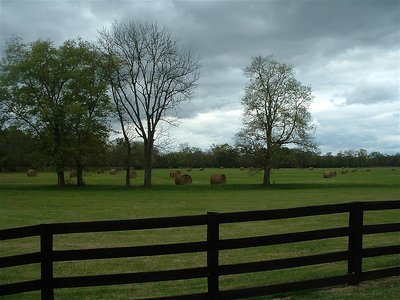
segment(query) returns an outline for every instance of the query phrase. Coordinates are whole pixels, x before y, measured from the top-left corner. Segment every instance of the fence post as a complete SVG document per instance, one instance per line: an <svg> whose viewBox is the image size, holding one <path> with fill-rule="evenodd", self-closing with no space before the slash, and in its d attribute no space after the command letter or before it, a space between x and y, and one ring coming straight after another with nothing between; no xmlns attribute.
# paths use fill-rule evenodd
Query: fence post
<svg viewBox="0 0 400 300"><path fill-rule="evenodd" d="M207 224L207 241L208 245L207 252L207 257L208 279L208 299L217 300L219 295L219 281L218 277L219 269L219 255L218 251L219 229L219 224L217 218L217 213L208 212L207 215L208 219Z"/></svg>
<svg viewBox="0 0 400 300"><path fill-rule="evenodd" d="M350 233L349 231L348 250L349 254L348 261L348 285L357 285L360 281L360 276L362 272L362 250L363 228L363 203L359 202L355 202L351 204L349 219L349 225Z"/></svg>
<svg viewBox="0 0 400 300"><path fill-rule="evenodd" d="M53 245L53 235L50 230L49 225L43 224L41 227L40 241L41 255L41 300L54 300L53 279L53 263L52 259Z"/></svg>

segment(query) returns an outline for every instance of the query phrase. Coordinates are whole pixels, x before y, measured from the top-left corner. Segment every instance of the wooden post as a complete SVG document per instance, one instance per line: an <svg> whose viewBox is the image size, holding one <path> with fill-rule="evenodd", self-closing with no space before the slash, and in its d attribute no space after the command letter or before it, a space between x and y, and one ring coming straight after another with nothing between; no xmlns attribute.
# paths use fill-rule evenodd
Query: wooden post
<svg viewBox="0 0 400 300"><path fill-rule="evenodd" d="M357 285L360 281L360 276L362 272L362 250L363 228L363 206L361 202L355 202L351 204L349 219L349 230L350 228L348 243L349 258L348 259L348 285Z"/></svg>
<svg viewBox="0 0 400 300"><path fill-rule="evenodd" d="M53 237L52 233L49 229L49 225L43 224L45 225L41 225L40 246L41 244L41 300L54 300L53 279L53 263L52 259L53 245Z"/></svg>
<svg viewBox="0 0 400 300"><path fill-rule="evenodd" d="M207 228L207 240L208 244L207 255L208 280L208 299L217 300L219 295L219 280L218 276L219 270L218 271L219 261L218 245L219 235L219 225L217 219L217 213L207 212L208 219Z"/></svg>

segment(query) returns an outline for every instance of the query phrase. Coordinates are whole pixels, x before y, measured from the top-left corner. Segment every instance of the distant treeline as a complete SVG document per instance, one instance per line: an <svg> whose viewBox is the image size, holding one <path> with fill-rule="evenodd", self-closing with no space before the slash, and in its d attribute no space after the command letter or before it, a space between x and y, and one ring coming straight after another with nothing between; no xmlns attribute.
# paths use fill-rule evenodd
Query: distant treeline
<svg viewBox="0 0 400 300"><path fill-rule="evenodd" d="M281 148L274 158L274 168L304 168L313 167L318 168L347 167L353 168L362 167L400 167L400 153L388 155L376 151L368 153L365 149L340 151L336 155L329 152L325 154L297 149ZM154 168L203 168L224 167L228 168L235 167L257 167L258 159L255 155L241 152L239 148L228 144L214 144L207 150L191 147L187 144L181 144L178 151L163 151L157 147L153 154ZM24 171L30 168L41 169L51 169L50 160L36 140L32 138L26 133L14 127L0 129L0 165L1 171ZM96 153L87 153L87 160L86 169L101 168L124 168L126 157L126 147L122 139L117 138L101 145ZM139 142L133 142L132 149L131 165L136 169L141 169L143 165L143 145ZM71 158L70 165L66 165L66 169L73 169L74 163Z"/></svg>

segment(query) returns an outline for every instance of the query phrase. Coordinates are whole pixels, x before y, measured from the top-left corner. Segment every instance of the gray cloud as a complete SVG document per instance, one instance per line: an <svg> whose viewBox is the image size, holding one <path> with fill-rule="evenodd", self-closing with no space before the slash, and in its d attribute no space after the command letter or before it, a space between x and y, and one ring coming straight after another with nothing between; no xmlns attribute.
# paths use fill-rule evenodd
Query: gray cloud
<svg viewBox="0 0 400 300"><path fill-rule="evenodd" d="M177 138L181 137L194 144L201 140L201 146L217 141L232 141L235 128L240 128L240 104L246 81L241 70L249 64L252 56L273 54L276 58L294 66L298 79L304 84L312 86L315 96L312 112L314 120L320 125L316 135L322 151L333 151L342 149L361 148L391 152L400 152L399 104L400 100L400 5L398 1L384 0L344 1L322 0L296 1L254 1L250 0L212 1L130 1L126 0L96 1L60 0L56 1L0 0L0 46L13 34L19 35L26 40L49 38L57 42L79 36L90 41L96 41L97 30L110 26L112 22L127 19L157 23L168 28L182 45L191 47L194 53L202 56L202 67L197 94L193 101L181 106L179 112L183 119L179 129L173 129ZM214 127L222 127L228 122L233 123L225 130L215 130L212 135L206 129L211 119ZM379 115L386 118L376 118L373 123L364 120L377 111L379 106L388 111L379 109ZM223 115L224 110L232 113Z"/></svg>

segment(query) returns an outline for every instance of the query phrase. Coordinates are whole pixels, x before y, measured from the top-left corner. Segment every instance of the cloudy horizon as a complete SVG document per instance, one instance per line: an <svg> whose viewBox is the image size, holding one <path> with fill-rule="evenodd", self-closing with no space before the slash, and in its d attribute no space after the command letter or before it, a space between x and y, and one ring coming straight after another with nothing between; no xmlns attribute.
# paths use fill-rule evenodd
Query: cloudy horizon
<svg viewBox="0 0 400 300"><path fill-rule="evenodd" d="M251 62L251 57L273 55L276 59L293 66L297 78L302 84L312 87L314 98L310 111L316 128L315 141L322 153L364 149L389 154L400 153L400 2L391 0L339 1L328 0L280 1L233 0L229 1L205 0L180 1L78 0L0 0L0 48L13 36L19 36L26 42L42 39L51 39L57 44L69 39L80 37L91 42L96 42L98 30L109 28L113 22L125 20L154 23L167 28L183 47L191 47L193 54L201 56L201 73L196 94L192 101L181 106L179 112L181 116L179 127L170 128L170 134L174 139L174 146L187 142L191 147L207 149L213 144L234 143L234 135L241 127L242 110L241 103L247 81L242 70Z"/></svg>

